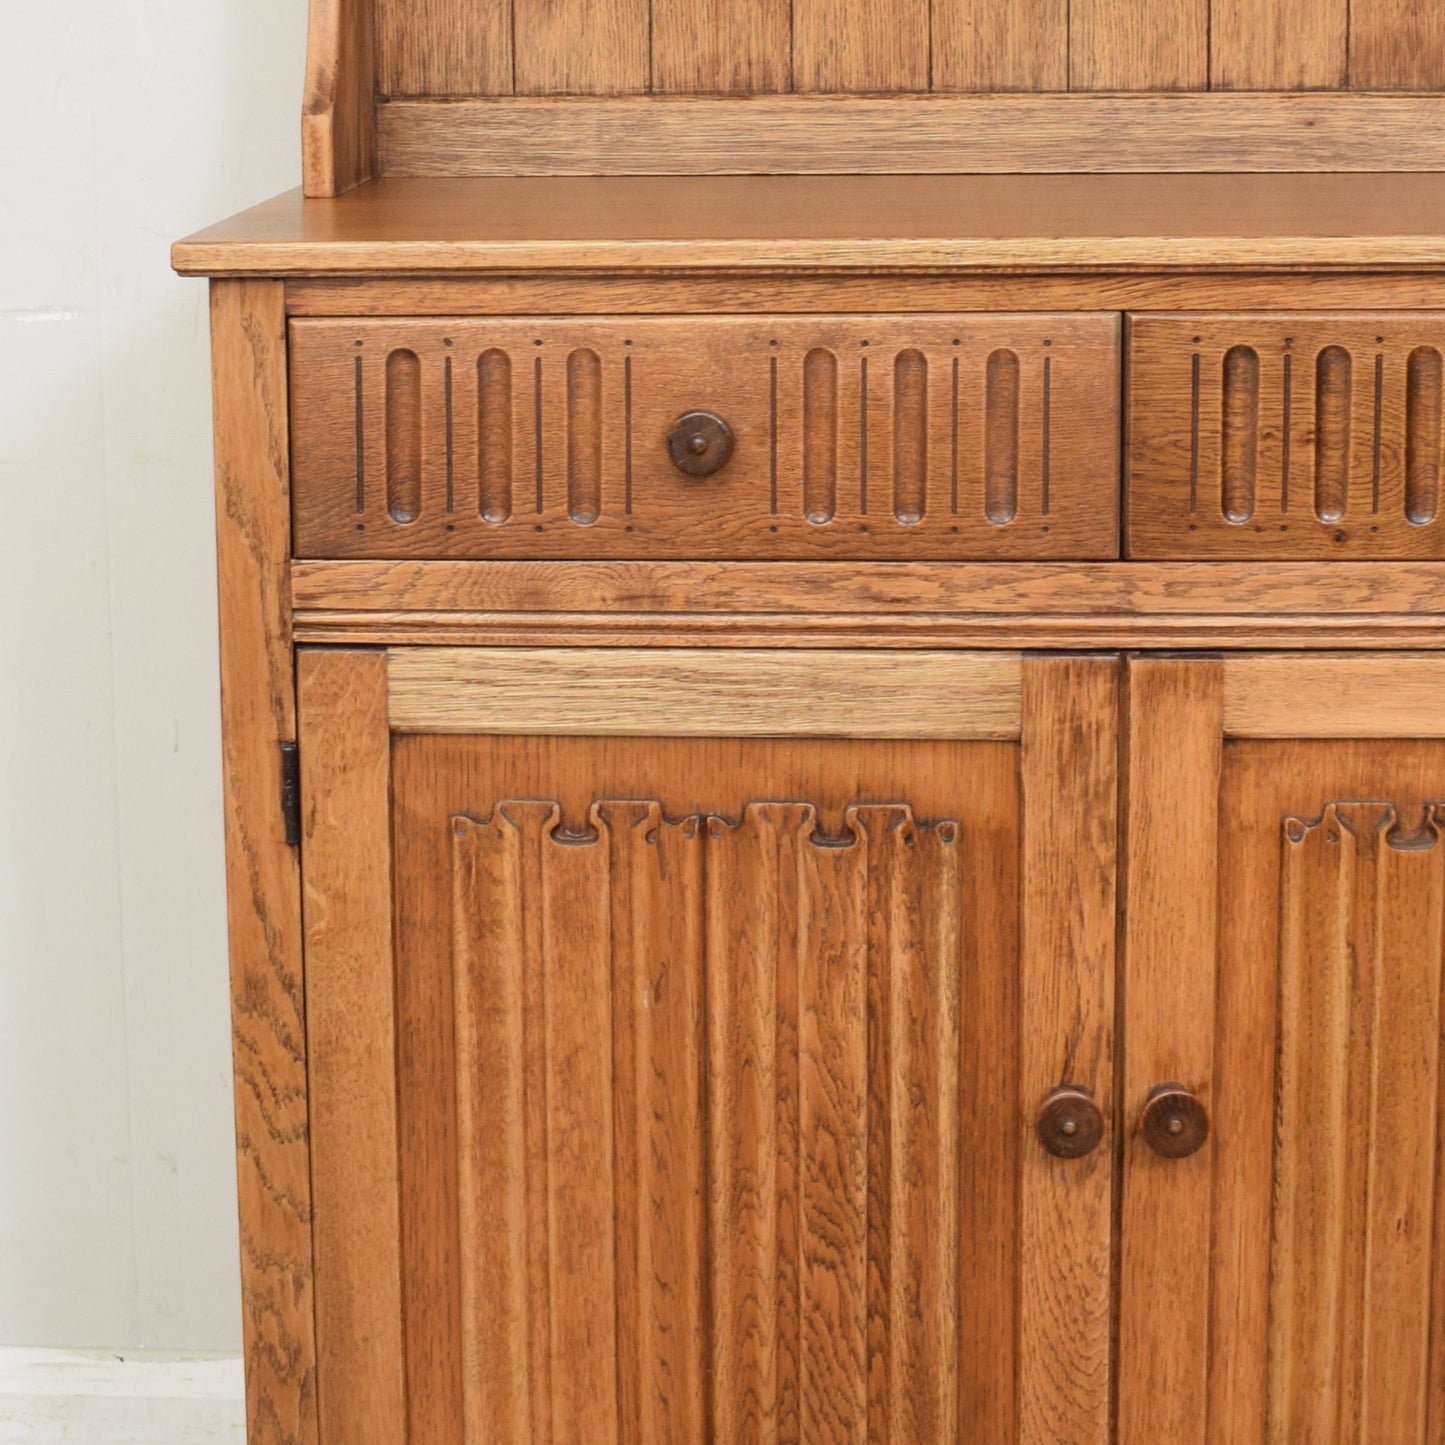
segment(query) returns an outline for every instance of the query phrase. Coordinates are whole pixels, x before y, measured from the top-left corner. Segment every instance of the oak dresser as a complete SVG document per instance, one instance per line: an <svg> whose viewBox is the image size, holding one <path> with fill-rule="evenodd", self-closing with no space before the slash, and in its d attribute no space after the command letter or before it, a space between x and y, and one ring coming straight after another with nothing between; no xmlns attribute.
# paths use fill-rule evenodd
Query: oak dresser
<svg viewBox="0 0 1445 1445"><path fill-rule="evenodd" d="M251 1445L1206 1445L1445 1441L1445 842L1445 9L1390 0L312 0L304 187L177 245L177 269L212 278L225 773L246 1347Z"/></svg>

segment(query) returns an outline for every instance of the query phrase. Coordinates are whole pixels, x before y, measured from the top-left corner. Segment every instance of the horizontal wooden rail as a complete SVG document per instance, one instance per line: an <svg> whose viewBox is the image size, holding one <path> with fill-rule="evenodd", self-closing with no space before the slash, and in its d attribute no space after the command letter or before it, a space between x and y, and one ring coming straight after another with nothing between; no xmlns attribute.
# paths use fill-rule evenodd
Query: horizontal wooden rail
<svg viewBox="0 0 1445 1445"><path fill-rule="evenodd" d="M1421 172L1445 169L1445 94L1233 93L1172 94L1007 94L897 97L785 96L738 98L631 97L608 99L520 98L394 101L377 107L381 173L402 176L753 174L1169 172Z"/></svg>

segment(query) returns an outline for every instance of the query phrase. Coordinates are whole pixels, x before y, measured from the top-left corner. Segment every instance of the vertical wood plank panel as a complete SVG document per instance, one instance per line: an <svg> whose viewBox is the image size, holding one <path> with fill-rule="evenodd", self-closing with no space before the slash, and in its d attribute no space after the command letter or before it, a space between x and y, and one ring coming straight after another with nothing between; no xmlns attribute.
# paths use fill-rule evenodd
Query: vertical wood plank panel
<svg viewBox="0 0 1445 1445"><path fill-rule="evenodd" d="M1109 1121L1112 1101L1117 842L1118 669L1111 657L1025 659L1022 788L1024 798L1020 1064L1022 1103L1027 1119L1054 1087L1070 1083L1088 1091ZM1102 1443L1108 1439L1112 1316L1113 1130L1106 1125L1103 1142L1089 1157L1077 1160L1055 1160L1031 1136L1024 1148L1020 1189L1020 1438Z"/></svg>
<svg viewBox="0 0 1445 1445"><path fill-rule="evenodd" d="M1000 92L1061 92L1069 89L1069 0L933 0L933 47L932 86L935 91Z"/></svg>
<svg viewBox="0 0 1445 1445"><path fill-rule="evenodd" d="M1350 0L1212 0L1210 46L1211 89L1273 91L1309 89L1339 90L1346 85Z"/></svg>
<svg viewBox="0 0 1445 1445"><path fill-rule="evenodd" d="M321 1441L337 1445L376 1433L386 1439L405 1440L396 1092L390 817L390 740L385 656L380 653L302 650L298 664L302 773L307 1022L311 1110Z"/></svg>
<svg viewBox="0 0 1445 1445"><path fill-rule="evenodd" d="M1445 9L1434 0L1350 0L1349 85L1355 90L1407 90L1430 91L1445 89Z"/></svg>
<svg viewBox="0 0 1445 1445"><path fill-rule="evenodd" d="M646 92L650 85L650 0L519 0L514 6L514 75L517 95L622 94Z"/></svg>
<svg viewBox="0 0 1445 1445"><path fill-rule="evenodd" d="M789 997L779 952L789 950L780 853L788 842L779 829L795 832L800 820L755 807L747 809L746 826L734 828L716 816L707 820L707 939L710 1276L713 1431L716 1437L746 1445L774 1440L779 1432L779 1297L783 1293L786 1245L780 1219L791 1204L782 1197L788 1181L780 1162L780 1014L796 1009L796 991Z"/></svg>
<svg viewBox="0 0 1445 1445"><path fill-rule="evenodd" d="M386 98L507 95L512 92L512 7L509 0L377 0L377 91Z"/></svg>
<svg viewBox="0 0 1445 1445"><path fill-rule="evenodd" d="M703 1108L703 838L699 818L667 824L657 803L600 805L611 847L618 1268L619 1419L634 1423L637 1445L663 1445L706 1438L705 1191Z"/></svg>
<svg viewBox="0 0 1445 1445"><path fill-rule="evenodd" d="M867 1424L867 1357L866 1322L868 1174L867 1166L868 1034L866 1005L868 836L860 830L849 847L819 846L813 837L799 837L797 939L799 1005L798 1150L798 1438L823 1445L865 1445Z"/></svg>
<svg viewBox="0 0 1445 1445"><path fill-rule="evenodd" d="M906 809L859 808L851 816L868 841L872 874L865 932L869 937L870 1092L869 1123L870 1346L868 1439L879 1443L951 1439L958 1435L958 1367L977 1372L982 1366L970 1354L960 1361L960 1051L962 972L962 873L957 825L947 823L919 829ZM982 1306L965 1295L965 1308Z"/></svg>
<svg viewBox="0 0 1445 1445"><path fill-rule="evenodd" d="M920 92L929 90L931 69L930 0L793 0L793 87L800 92Z"/></svg>
<svg viewBox="0 0 1445 1445"><path fill-rule="evenodd" d="M1441 812L1433 808L1421 836L1390 841L1392 815L1377 825L1373 842L1379 856L1378 883L1371 919L1375 957L1375 994L1372 1001L1375 1050L1370 1088L1370 1161L1364 1295L1363 1381L1358 1438L1365 1442L1424 1438L1429 1371L1430 1315L1440 1049L1441 970L1445 947L1445 870L1442 866Z"/></svg>
<svg viewBox="0 0 1445 1445"><path fill-rule="evenodd" d="M584 1440L602 1445L617 1441L616 1364L615 1194L613 1169L611 892L606 839L577 842L550 831L540 842L541 954L525 960L530 971L542 973L545 1040L546 1158L550 1317L552 1439L559 1441ZM593 832L605 832L594 812Z"/></svg>
<svg viewBox="0 0 1445 1445"><path fill-rule="evenodd" d="M1208 88L1209 0L1182 0L1166 5L1154 0L1072 0L1070 11L1070 89L1077 91L1154 91L1203 90Z"/></svg>
<svg viewBox="0 0 1445 1445"><path fill-rule="evenodd" d="M243 1328L249 1429L254 1440L281 1445L314 1445L318 1438L300 880L296 850L288 847L278 802L281 792L280 742L294 740L296 723L289 582L290 508L286 323L283 285L271 282L219 281L211 289L215 431L223 782L232 1015Z"/></svg>
<svg viewBox="0 0 1445 1445"><path fill-rule="evenodd" d="M791 0L652 0L652 88L659 93L706 94L764 94L791 90Z"/></svg>
<svg viewBox="0 0 1445 1445"><path fill-rule="evenodd" d="M1211 1109L1217 964L1218 826L1223 720L1223 667L1218 661L1137 659L1129 664L1125 822L1127 847L1124 929L1123 1107L1126 1121L1120 1227L1118 1438L1127 1445L1189 1445L1206 1441L1213 1152L1209 1145L1188 1159L1163 1159L1150 1149L1134 1125L1154 1085L1173 1082L1187 1086Z"/></svg>
<svg viewBox="0 0 1445 1445"><path fill-rule="evenodd" d="M453 822L454 928L456 1015L458 1190L461 1256L467 1266L460 1270L463 1439L469 1443L532 1438L531 1315L546 1302L536 1300L529 1272L528 1159L525 1090L524 946L521 832L500 809L488 827L460 817Z"/></svg>

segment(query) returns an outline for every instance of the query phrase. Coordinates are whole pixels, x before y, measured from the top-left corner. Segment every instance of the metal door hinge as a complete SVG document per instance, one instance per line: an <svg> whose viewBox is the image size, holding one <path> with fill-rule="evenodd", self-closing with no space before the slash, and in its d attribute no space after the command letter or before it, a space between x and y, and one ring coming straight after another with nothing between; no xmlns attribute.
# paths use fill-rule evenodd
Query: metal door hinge
<svg viewBox="0 0 1445 1445"><path fill-rule="evenodd" d="M280 743L281 763L281 802L286 842L289 847L299 847L301 839L300 761L298 744L293 741Z"/></svg>

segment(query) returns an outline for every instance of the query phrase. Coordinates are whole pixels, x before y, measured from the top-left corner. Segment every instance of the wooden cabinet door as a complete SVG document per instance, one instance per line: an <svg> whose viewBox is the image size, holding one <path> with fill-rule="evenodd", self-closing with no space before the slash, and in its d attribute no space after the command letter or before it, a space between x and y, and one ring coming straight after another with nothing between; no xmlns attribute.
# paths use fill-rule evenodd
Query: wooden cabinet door
<svg viewBox="0 0 1445 1445"><path fill-rule="evenodd" d="M1119 1439L1127 1445L1275 1442L1395 1445L1445 1438L1445 1199L1441 1195L1441 986L1445 889L1445 657L1266 656L1189 660L1137 659L1129 663L1124 988ZM1211 1125L1203 1147L1188 1100L1145 1125L1146 1102L1161 1083L1192 1091Z"/></svg>
<svg viewBox="0 0 1445 1445"><path fill-rule="evenodd" d="M1114 658L1021 658L1018 654L407 649L385 652L302 649L299 666L309 1064L321 1445L407 1440L416 1445L660 1445L664 1442L1105 1442L1109 1434L1112 1281L1115 871L1118 664ZM1083 1090L1102 1109L1104 1138L1083 1158L1054 1158L1034 1135L1039 1105L1061 1084Z"/></svg>

